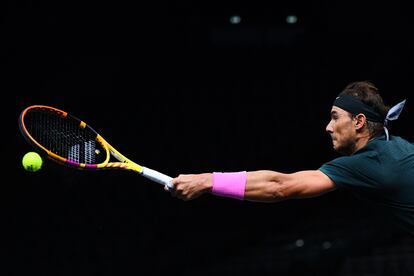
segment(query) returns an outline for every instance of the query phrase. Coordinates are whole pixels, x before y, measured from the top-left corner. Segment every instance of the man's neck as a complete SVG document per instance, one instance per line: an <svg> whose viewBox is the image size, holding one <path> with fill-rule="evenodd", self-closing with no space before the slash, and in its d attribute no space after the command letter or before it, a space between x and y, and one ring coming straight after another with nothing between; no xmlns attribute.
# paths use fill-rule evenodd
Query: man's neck
<svg viewBox="0 0 414 276"><path fill-rule="evenodd" d="M366 146L371 139L373 137L370 137L369 133L364 133L357 136L355 145L355 149L353 153L354 153Z"/></svg>

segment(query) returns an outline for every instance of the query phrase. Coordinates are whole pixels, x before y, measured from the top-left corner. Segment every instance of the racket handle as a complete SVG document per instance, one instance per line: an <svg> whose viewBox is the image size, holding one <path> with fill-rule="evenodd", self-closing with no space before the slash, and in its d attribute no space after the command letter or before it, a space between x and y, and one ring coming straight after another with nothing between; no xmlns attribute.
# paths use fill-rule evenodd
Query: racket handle
<svg viewBox="0 0 414 276"><path fill-rule="evenodd" d="M141 175L142 175L147 178L160 184L166 185L168 188L172 188L173 187L171 182L173 178L166 175L152 169L146 167L142 167L142 170Z"/></svg>

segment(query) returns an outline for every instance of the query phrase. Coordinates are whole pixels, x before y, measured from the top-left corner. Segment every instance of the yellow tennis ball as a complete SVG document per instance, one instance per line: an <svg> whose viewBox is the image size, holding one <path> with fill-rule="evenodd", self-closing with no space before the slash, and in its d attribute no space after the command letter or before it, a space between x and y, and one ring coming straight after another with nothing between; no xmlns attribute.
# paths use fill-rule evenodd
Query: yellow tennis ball
<svg viewBox="0 0 414 276"><path fill-rule="evenodd" d="M29 152L25 154L22 160L22 164L25 170L32 172L35 172L41 169L43 162L42 158L41 157L38 153L34 152Z"/></svg>

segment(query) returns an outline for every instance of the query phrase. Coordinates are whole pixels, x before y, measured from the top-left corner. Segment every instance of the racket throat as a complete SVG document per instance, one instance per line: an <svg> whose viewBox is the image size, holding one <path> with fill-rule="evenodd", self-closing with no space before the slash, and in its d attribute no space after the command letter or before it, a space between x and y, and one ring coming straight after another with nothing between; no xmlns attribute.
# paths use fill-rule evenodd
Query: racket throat
<svg viewBox="0 0 414 276"><path fill-rule="evenodd" d="M125 162L129 162L129 160L128 159L118 152L114 150L110 149L110 154L119 161L122 162L127 163Z"/></svg>

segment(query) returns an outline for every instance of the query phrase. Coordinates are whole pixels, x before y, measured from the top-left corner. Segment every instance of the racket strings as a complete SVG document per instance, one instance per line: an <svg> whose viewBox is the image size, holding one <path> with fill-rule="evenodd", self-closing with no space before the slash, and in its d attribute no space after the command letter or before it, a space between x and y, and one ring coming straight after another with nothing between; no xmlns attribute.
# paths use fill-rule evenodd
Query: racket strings
<svg viewBox="0 0 414 276"><path fill-rule="evenodd" d="M31 136L39 143L52 152L73 162L88 164L95 164L103 162L105 159L105 150L100 144L95 141L97 135L95 131L88 127L80 128L80 120L70 116L62 117L52 113L41 110L34 110L26 114L25 121L26 127Z"/></svg>

